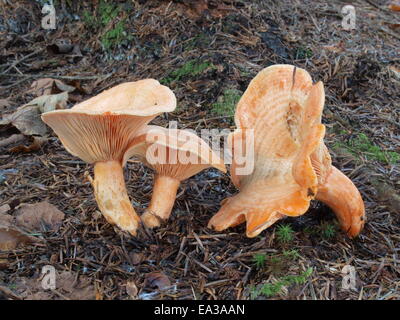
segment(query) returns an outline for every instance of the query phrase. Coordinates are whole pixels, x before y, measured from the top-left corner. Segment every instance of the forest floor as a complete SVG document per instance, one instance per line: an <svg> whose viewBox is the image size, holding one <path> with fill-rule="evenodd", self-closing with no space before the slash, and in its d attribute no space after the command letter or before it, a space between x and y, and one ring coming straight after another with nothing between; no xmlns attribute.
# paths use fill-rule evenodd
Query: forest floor
<svg viewBox="0 0 400 320"><path fill-rule="evenodd" d="M204 129L234 129L233 114L236 102L257 72L272 64L293 64L307 70L315 81L323 81L326 93L323 121L327 129L325 140L335 165L355 182L365 202L367 221L361 235L352 241L340 229L332 212L323 204L313 201L309 212L300 217L283 219L254 238L246 238L244 225L217 233L207 228L208 221L218 210L223 199L237 192L228 175L210 168L181 183L171 219L161 227L132 237L122 233L108 224L99 213L90 183L85 177L85 171L93 174L92 167L68 153L51 129L39 139L25 135L21 141L0 148L0 216L14 218L26 204L49 203L65 214L58 228L44 226L28 235L32 241L23 241L14 249L0 251L0 298L9 299L400 299L400 81L400 13L388 9L386 0L352 1L356 11L356 29L344 30L341 24L344 1L243 1L56 1L57 30L44 30L41 26L43 1L0 1L0 110L2 115L9 114L41 94L31 85L37 80L49 78L61 80L52 86L51 93L60 93L68 84L68 108L118 83L153 77L173 89L179 105L174 112L157 117L152 123L166 127L169 121L177 121L179 128ZM153 172L132 159L125 170L128 193L137 211L141 214L150 202ZM47 265L54 266L57 272L56 290L44 290L40 285L42 268ZM352 289L342 286L347 265L353 267L357 278ZM15 127L0 124L0 141L20 132Z"/></svg>

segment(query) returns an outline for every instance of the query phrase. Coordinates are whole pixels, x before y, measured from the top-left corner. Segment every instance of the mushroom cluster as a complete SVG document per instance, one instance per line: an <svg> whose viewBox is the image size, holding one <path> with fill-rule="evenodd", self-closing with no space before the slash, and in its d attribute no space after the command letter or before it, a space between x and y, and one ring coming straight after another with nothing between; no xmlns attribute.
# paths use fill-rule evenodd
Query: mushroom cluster
<svg viewBox="0 0 400 320"><path fill-rule="evenodd" d="M233 157L230 173L233 184L240 190L238 194L223 201L220 210L211 219L208 226L219 231L246 222L247 237L254 237L278 220L286 216L299 216L307 211L313 198L326 203L335 213L344 231L351 237L358 235L365 222L364 204L359 192L350 179L332 165L330 154L324 143L325 127L321 122L325 96L322 82L313 84L311 77L305 70L289 65L274 65L263 70L252 80L237 106L235 116L236 130L229 135L228 140ZM109 223L117 225L121 229L135 235L141 222L148 228L156 227L168 219L172 211L180 182L211 166L226 173L224 162L211 149L206 142L190 131L164 128L147 124L161 113L174 111L177 99L171 90L154 79L146 79L120 84L66 110L59 110L43 113L42 118L56 133L67 151L94 166L94 179L89 177L99 209ZM137 157L155 172L153 192L150 204L141 217L137 215L128 197L122 169L133 155ZM239 150L246 150L245 161L239 161Z"/></svg>
<svg viewBox="0 0 400 320"><path fill-rule="evenodd" d="M161 113L174 111L176 104L175 93L152 78L138 81L125 83L116 86L67 110L57 110L42 114L43 121L52 128L57 135L67 151L90 164L94 164L94 180L89 176L99 209L110 224L113 224L135 236L141 220L130 202L127 192L123 174L123 168L130 157L136 155L157 172L153 197L149 208L143 216L143 220L146 226L151 227L159 225L159 220L167 219L171 212L180 182L206 168L213 166L225 172L225 167L221 159L212 152L208 145L196 135L182 130L178 130L179 136L178 141L173 141L174 131L155 126L146 126L150 121ZM205 161L185 163L180 156L174 164L170 160L155 162L146 155L147 151L156 145L160 150L171 154L172 150L176 152L188 152ZM208 157L211 153L214 157Z"/></svg>
<svg viewBox="0 0 400 320"><path fill-rule="evenodd" d="M233 162L230 170L232 181L240 191L237 195L224 200L219 211L209 222L209 226L219 231L246 221L247 237L254 237L284 216L300 216L308 210L311 200L316 199L325 203L333 209L344 231L351 237L357 236L365 223L365 213L364 204L359 192L350 179L332 165L329 153L323 141L326 127L320 122L325 98L322 81L314 84L308 72L290 65L274 65L263 70L252 80L237 106L235 117L236 130L230 135L229 139L233 155ZM251 133L254 138L254 155L245 160L253 162L254 169L251 174L241 175L238 169L245 164L239 164L235 159L235 148L244 143L245 137Z"/></svg>

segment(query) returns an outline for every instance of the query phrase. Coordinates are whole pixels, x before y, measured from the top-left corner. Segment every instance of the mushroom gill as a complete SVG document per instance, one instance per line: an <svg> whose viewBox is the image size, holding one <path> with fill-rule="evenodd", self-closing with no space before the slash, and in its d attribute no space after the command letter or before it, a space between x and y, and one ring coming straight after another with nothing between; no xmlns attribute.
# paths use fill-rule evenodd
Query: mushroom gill
<svg viewBox="0 0 400 320"><path fill-rule="evenodd" d="M58 136L67 151L86 162L94 165L94 179L91 180L97 202L100 210L109 222L134 235L138 227L140 220L131 204L127 193L123 175L124 155L137 132L160 113L173 111L176 106L176 99L172 91L167 87L160 85L158 81L151 79L146 79L138 81L120 84L66 110L60 110L44 113L42 117L43 121L51 127Z"/></svg>

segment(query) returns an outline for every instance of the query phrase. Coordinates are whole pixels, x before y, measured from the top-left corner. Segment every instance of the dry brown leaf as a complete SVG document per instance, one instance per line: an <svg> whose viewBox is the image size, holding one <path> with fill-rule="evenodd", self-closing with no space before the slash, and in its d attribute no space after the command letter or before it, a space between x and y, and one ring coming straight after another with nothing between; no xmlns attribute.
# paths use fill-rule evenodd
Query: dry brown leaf
<svg viewBox="0 0 400 320"><path fill-rule="evenodd" d="M4 251L13 250L17 248L21 244L25 244L35 242L39 240L28 235L22 230L15 225L15 220L13 216L8 214L0 214L0 251Z"/></svg>
<svg viewBox="0 0 400 320"><path fill-rule="evenodd" d="M18 226L27 230L32 231L58 231L59 227L60 227L65 216L64 213L59 210L53 205L45 201L40 203L32 204L23 204L19 206L15 214L16 218L16 222Z"/></svg>
<svg viewBox="0 0 400 320"><path fill-rule="evenodd" d="M67 104L68 97L68 93L66 92L62 92L58 94L48 95L44 95L34 99L26 105L31 105L38 106L41 113L52 111L60 109L65 109L65 108Z"/></svg>
<svg viewBox="0 0 400 320"><path fill-rule="evenodd" d="M11 208L8 204L3 204L5 205L0 206L0 216L3 215L5 215L9 210L10 212Z"/></svg>
<svg viewBox="0 0 400 320"><path fill-rule="evenodd" d="M63 92L71 92L75 90L75 87L67 85L61 81L57 79L47 78L43 78L33 82L30 89L27 93L33 93L37 96L48 95L57 94Z"/></svg>
<svg viewBox="0 0 400 320"><path fill-rule="evenodd" d="M133 252L129 254L130 259L132 264L135 265L136 265L140 264L143 259L143 255L144 254L140 253Z"/></svg>
<svg viewBox="0 0 400 320"><path fill-rule="evenodd" d="M13 225L14 217L12 215L4 213L3 213L1 214L0 215L0 226L5 227L9 227Z"/></svg>
<svg viewBox="0 0 400 320"><path fill-rule="evenodd" d="M6 259L0 259L0 270L4 270L8 268L10 264L10 262Z"/></svg>
<svg viewBox="0 0 400 320"><path fill-rule="evenodd" d="M22 106L16 110L13 114L4 115L2 120L0 121L0 125L8 125L10 124L17 128L22 134L27 135L38 135L43 136L47 134L47 127L42 121L40 117L40 109L36 106Z"/></svg>
<svg viewBox="0 0 400 320"><path fill-rule="evenodd" d="M5 109L6 109L11 106L11 104L9 100L7 99L0 99L0 111L4 110Z"/></svg>
<svg viewBox="0 0 400 320"><path fill-rule="evenodd" d="M400 80L400 68L397 67L393 65L388 67L390 68L389 69L395 77L399 80Z"/></svg>
<svg viewBox="0 0 400 320"><path fill-rule="evenodd" d="M137 299L138 289L134 281L128 281L126 284L126 291L129 296L133 299Z"/></svg>
<svg viewBox="0 0 400 320"><path fill-rule="evenodd" d="M323 46L323 48L329 51L336 53L340 53L344 51L345 51L345 47L344 42L341 41L337 44L331 45L327 45Z"/></svg>
<svg viewBox="0 0 400 320"><path fill-rule="evenodd" d="M44 143L45 144L48 140L49 139L42 137L38 137L34 136L33 138L33 142L28 146L23 145L19 145L14 147L9 150L10 152L17 153L21 152L23 153L27 153L40 150L40 149Z"/></svg>
<svg viewBox="0 0 400 320"><path fill-rule="evenodd" d="M159 290L165 289L171 286L171 283L168 277L162 272L152 272L147 274L145 278L145 282L146 286L148 286L152 288L156 288L161 289Z"/></svg>
<svg viewBox="0 0 400 320"><path fill-rule="evenodd" d="M62 300L66 299L75 300L95 300L95 289L90 279L84 276L79 276L75 273L68 271L64 271L62 272L56 272L56 291L43 290L42 285L42 276L40 275L33 278L19 278L12 290L12 294L13 294L25 300Z"/></svg>
<svg viewBox="0 0 400 320"><path fill-rule="evenodd" d="M69 298L73 300L95 300L95 288L91 283L91 279L84 276L77 277L77 274L67 271L65 271L57 275L56 282L57 290L62 292Z"/></svg>
<svg viewBox="0 0 400 320"><path fill-rule="evenodd" d="M33 241L32 237L30 237L25 234L19 229L15 227L8 226L2 225L0 223L0 251L7 251L16 249L20 244L24 244L29 243Z"/></svg>
<svg viewBox="0 0 400 320"><path fill-rule="evenodd" d="M32 135L45 136L48 131L47 127L40 118L41 113L58 109L64 109L67 103L68 97L68 92L63 92L55 95L44 95L34 99L28 103L18 108L14 113L10 114L4 115L2 120L0 120L0 126L14 125L23 135Z"/></svg>

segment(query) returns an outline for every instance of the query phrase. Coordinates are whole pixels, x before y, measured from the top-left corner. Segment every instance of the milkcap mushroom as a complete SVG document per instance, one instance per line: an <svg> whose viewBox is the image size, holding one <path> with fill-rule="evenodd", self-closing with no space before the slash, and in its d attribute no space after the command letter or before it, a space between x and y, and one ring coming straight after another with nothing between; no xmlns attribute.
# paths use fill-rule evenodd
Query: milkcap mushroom
<svg viewBox="0 0 400 320"><path fill-rule="evenodd" d="M181 182L186 179L209 167L214 167L226 173L225 166L223 162L210 148L206 142L190 131L175 129L168 129L155 126L146 126L137 136L132 142L130 147L127 152L125 159L136 156L148 166L156 172L154 182L153 192L150 205L141 217L144 225L150 228L156 227L169 218L175 201L178 188Z"/></svg>
<svg viewBox="0 0 400 320"><path fill-rule="evenodd" d="M101 93L67 110L60 110L44 113L42 117L43 121L53 129L68 152L86 162L94 165L94 179L91 181L98 206L107 221L118 226L123 230L135 235L140 219L133 208L128 196L123 175L124 156L130 144L137 132L160 113L173 111L176 106L176 98L172 91L155 80L151 79L139 80L141 81L123 83Z"/></svg>
<svg viewBox="0 0 400 320"><path fill-rule="evenodd" d="M220 210L209 222L209 226L219 231L246 221L248 238L255 236L284 216L296 216L304 214L308 209L312 199L319 199L333 208L340 221L346 230L358 230L347 234L353 236L361 230L356 227L348 229L345 221L359 221L364 215L364 209L361 197L357 189L350 180L328 165L322 147L325 128L321 123L321 116L324 104L324 91L322 82L313 84L310 75L304 70L288 65L274 65L263 70L253 79L238 104L235 115L235 123L238 129L230 135L229 139L234 156L230 172L233 182L241 190L238 194L224 201ZM235 160L235 147L244 143L244 137L251 132L254 136L254 159L247 159L254 162L254 171L247 175L236 174L240 166ZM336 204L341 192L347 192L346 196ZM340 191L339 183L348 189ZM351 198L356 200L344 203ZM322 170L327 174L321 174Z"/></svg>
<svg viewBox="0 0 400 320"><path fill-rule="evenodd" d="M329 152L322 140L318 147L311 156L311 160L318 179L318 191L316 195L316 199L328 205L334 212L339 222L342 229L352 238L358 235L362 230L366 220L364 203L358 190L351 180L338 169L332 165Z"/></svg>

